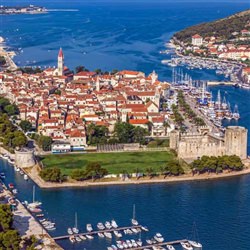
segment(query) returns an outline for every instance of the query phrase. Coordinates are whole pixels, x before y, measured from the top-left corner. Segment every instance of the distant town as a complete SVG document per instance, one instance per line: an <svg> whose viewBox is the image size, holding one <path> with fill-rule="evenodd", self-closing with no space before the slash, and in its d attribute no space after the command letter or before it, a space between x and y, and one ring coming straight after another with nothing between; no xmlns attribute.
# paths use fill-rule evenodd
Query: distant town
<svg viewBox="0 0 250 250"><path fill-rule="evenodd" d="M47 11L47 9L46 8L33 5L25 6L5 6L1 5L0 8L0 15L4 15L19 14L37 14L46 13Z"/></svg>

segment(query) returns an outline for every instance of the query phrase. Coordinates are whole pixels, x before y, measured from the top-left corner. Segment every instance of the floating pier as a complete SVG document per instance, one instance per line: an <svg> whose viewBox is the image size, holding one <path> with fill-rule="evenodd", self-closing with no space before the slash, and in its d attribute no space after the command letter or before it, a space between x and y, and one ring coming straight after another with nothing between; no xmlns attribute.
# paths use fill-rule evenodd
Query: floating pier
<svg viewBox="0 0 250 250"><path fill-rule="evenodd" d="M133 226L121 227L108 229L100 230L89 232L75 234L69 235L69 234L67 235L55 237L53 237L54 240L58 240L69 239L69 237L73 235L76 236L80 236L93 235L97 235L99 233L111 232L109 233L116 231L121 231L129 229L138 229L138 228L142 230L142 227L144 226L138 225L137 226Z"/></svg>

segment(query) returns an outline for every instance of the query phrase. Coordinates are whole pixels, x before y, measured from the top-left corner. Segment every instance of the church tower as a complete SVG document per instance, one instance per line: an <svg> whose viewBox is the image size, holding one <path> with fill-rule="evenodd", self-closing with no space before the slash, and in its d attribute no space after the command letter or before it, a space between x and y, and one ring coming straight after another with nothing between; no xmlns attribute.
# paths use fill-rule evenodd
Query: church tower
<svg viewBox="0 0 250 250"><path fill-rule="evenodd" d="M57 66L58 74L59 76L63 76L64 74L64 57L63 52L61 47L58 54L58 68Z"/></svg>

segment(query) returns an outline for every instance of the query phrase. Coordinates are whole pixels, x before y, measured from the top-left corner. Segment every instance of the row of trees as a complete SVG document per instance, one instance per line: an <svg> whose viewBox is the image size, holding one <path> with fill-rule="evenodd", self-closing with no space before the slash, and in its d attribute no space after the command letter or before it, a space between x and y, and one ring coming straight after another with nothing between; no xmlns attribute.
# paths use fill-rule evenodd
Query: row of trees
<svg viewBox="0 0 250 250"><path fill-rule="evenodd" d="M109 132L107 127L93 124L93 123L89 124L87 128L87 134L88 144L90 145L103 144L110 143L108 144L123 143L136 143L145 144L145 138L148 134L148 130L141 127L137 127L125 122L119 122L115 124L114 131L112 137L109 136Z"/></svg>
<svg viewBox="0 0 250 250"><path fill-rule="evenodd" d="M227 156L229 155L225 155L217 157L213 156L210 157L208 156L203 156L199 159L195 160L191 163L191 166L193 173L201 173L210 172L219 173L223 171L223 170L238 171L242 170L244 166L239 156L233 155Z"/></svg>
<svg viewBox="0 0 250 250"><path fill-rule="evenodd" d="M172 107L173 114L174 118L174 120L181 129L181 131L184 125L184 119L180 113L178 109L178 106L173 104Z"/></svg>
<svg viewBox="0 0 250 250"><path fill-rule="evenodd" d="M181 109L184 113L185 117L191 120L191 122L198 126L204 126L206 125L203 119L197 116L196 114L186 102L182 91L179 91L178 94L178 102Z"/></svg>
<svg viewBox="0 0 250 250"><path fill-rule="evenodd" d="M46 181L55 182L61 182L65 180L65 178L62 174L60 168L55 167L53 168L43 168L40 172L39 174L42 179Z"/></svg>

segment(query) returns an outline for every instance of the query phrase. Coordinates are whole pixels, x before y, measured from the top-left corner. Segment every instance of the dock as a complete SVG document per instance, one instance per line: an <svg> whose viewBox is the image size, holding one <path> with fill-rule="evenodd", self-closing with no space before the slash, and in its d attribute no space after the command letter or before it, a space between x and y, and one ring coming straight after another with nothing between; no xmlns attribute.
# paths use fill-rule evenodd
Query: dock
<svg viewBox="0 0 250 250"><path fill-rule="evenodd" d="M142 226L140 225L136 225L138 226L133 226L121 227L108 229L100 230L89 232L75 234L72 235L77 236L81 236L92 235L97 235L99 233L103 233L107 232L106 233L110 232L111 233L115 231L121 231L129 229L138 229L138 228L142 230ZM71 235L62 235L64 236L53 237L54 240L58 240L69 239L70 236L73 236Z"/></svg>
<svg viewBox="0 0 250 250"><path fill-rule="evenodd" d="M169 245L177 245L183 242L184 243L188 242L188 240L186 239L182 239L184 240L178 240L167 242L160 243L150 244L145 245L138 247L133 247L128 249L133 250L142 250L146 248L152 248L153 246L156 247L161 247Z"/></svg>

